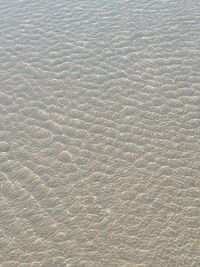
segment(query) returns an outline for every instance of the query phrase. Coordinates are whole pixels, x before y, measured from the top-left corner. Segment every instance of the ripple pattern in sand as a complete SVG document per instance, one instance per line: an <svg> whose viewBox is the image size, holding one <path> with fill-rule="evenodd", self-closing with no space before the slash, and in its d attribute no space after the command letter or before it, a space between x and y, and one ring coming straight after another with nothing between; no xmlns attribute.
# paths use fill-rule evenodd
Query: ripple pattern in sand
<svg viewBox="0 0 200 267"><path fill-rule="evenodd" d="M135 267L163 267L200 266L199 250L200 212L200 82L199 50L200 6L199 1L151 0L134 1L110 0L41 1L1 0L0 5L0 266L5 267Z"/></svg>

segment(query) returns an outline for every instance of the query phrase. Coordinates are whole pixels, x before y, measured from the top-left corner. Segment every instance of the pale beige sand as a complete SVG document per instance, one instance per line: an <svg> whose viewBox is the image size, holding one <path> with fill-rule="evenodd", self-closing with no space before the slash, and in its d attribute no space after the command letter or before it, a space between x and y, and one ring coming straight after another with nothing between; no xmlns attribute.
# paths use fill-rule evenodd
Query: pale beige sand
<svg viewBox="0 0 200 267"><path fill-rule="evenodd" d="M0 267L7 267L138 267L200 267L200 79L199 65L200 48L200 0L160 1L152 0L108 0L96 1L92 0L18 1L0 0Z"/></svg>

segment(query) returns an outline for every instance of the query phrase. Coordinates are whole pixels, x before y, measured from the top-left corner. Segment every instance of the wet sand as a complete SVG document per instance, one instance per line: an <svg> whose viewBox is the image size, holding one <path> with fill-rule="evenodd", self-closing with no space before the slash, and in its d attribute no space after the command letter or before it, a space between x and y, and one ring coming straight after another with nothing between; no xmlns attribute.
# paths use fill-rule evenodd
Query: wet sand
<svg viewBox="0 0 200 267"><path fill-rule="evenodd" d="M88 0L66 1L62 0L52 1L10 1L0 0L0 267L174 267L200 267L200 88L200 48L200 4L198 0L169 1L143 0L136 1L108 0L98 1Z"/></svg>

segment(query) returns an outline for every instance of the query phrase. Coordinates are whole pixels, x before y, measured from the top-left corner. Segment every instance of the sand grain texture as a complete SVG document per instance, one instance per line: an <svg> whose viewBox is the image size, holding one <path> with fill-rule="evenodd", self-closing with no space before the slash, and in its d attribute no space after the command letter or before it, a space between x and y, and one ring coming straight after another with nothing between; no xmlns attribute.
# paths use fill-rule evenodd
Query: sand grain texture
<svg viewBox="0 0 200 267"><path fill-rule="evenodd" d="M0 0L0 267L182 267L200 267L200 77L199 49L200 39L200 4L198 0L162 1L150 0L128 1L122 0L82 1L46 0L10 1Z"/></svg>

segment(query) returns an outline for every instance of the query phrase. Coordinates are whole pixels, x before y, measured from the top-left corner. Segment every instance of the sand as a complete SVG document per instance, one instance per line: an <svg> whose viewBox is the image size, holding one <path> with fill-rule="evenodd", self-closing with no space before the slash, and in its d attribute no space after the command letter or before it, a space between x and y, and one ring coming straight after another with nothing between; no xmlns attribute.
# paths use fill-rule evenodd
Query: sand
<svg viewBox="0 0 200 267"><path fill-rule="evenodd" d="M196 0L191 1L121 0L74 0L12 1L0 0L0 267L182 267L200 267L200 82L200 48L200 2Z"/></svg>

